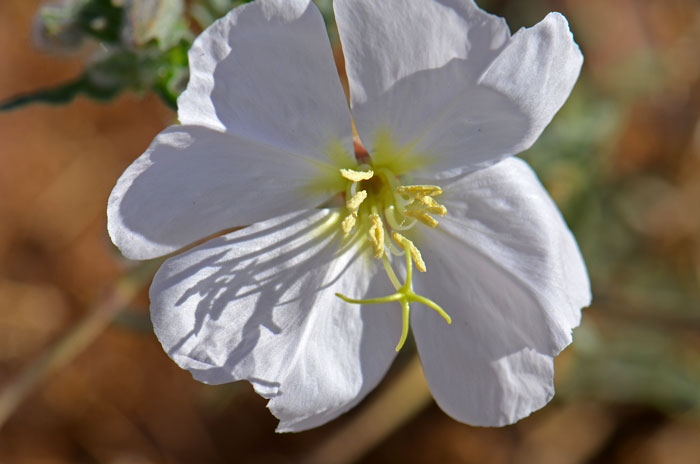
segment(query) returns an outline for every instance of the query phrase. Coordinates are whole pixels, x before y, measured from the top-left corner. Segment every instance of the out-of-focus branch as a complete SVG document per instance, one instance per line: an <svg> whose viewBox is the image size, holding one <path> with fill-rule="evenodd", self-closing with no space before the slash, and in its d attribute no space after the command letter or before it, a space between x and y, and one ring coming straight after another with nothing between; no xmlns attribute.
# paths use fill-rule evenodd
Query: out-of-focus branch
<svg viewBox="0 0 700 464"><path fill-rule="evenodd" d="M44 351L3 388L0 394L0 429L14 412L39 384L59 369L67 365L90 345L106 328L117 314L130 303L133 299L150 281L160 262L156 260L139 264L116 281L103 300L87 313L85 317L81 320L62 337Z"/></svg>
<svg viewBox="0 0 700 464"><path fill-rule="evenodd" d="M391 382L391 383L380 391L378 396L347 424L301 461L312 464L339 464L356 462L426 407L432 399L419 359L416 355Z"/></svg>
<svg viewBox="0 0 700 464"><path fill-rule="evenodd" d="M596 294L594 304L589 308L584 309L584 314L590 314L597 318L612 321L618 321L638 326L662 327L666 330L681 330L696 331L700 329L700 316L696 312L690 311L683 313L676 311L665 311L658 308L650 307L644 307L621 300L607 298Z"/></svg>

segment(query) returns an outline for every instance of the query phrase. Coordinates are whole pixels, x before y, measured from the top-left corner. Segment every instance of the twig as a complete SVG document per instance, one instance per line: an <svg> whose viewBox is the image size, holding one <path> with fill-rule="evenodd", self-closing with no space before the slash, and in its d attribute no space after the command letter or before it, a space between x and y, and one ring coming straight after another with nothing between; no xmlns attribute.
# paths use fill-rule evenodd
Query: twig
<svg viewBox="0 0 700 464"><path fill-rule="evenodd" d="M314 464L342 464L356 462L400 427L425 408L431 402L431 395L417 355L403 369L395 379L369 404L351 421L308 455L302 462Z"/></svg>
<svg viewBox="0 0 700 464"><path fill-rule="evenodd" d="M18 374L0 393L0 428L1 428L37 385L61 368L68 364L91 344L107 327L116 315L131 302L134 297L140 292L151 279L160 262L156 261L151 261L140 264L116 281L104 300L99 303L81 320L61 338L45 350Z"/></svg>

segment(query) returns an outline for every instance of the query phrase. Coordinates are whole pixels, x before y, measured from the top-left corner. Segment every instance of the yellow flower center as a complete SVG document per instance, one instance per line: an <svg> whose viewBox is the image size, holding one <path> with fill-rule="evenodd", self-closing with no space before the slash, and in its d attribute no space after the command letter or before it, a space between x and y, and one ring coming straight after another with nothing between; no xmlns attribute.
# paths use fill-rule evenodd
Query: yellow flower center
<svg viewBox="0 0 700 464"><path fill-rule="evenodd" d="M338 297L350 303L367 304L396 301L401 303L403 325L400 339L395 350L399 351L405 342L408 333L410 310L409 303L418 301L436 310L450 324L452 319L441 307L431 300L414 292L412 287L413 265L421 272L426 272L426 266L420 251L413 242L401 234L421 223L430 227L437 227L438 221L434 216L444 216L447 212L445 207L436 200L442 193L442 188L434 185L403 185L398 175L392 169L396 166L373 162L372 156L357 156L358 166L351 168L341 168L339 173L346 185L344 194L346 214L340 225L345 237L354 237L357 233L368 239L372 247L374 257L381 260L388 277L397 291L393 294L378 298L356 299L337 293ZM406 277L404 284L400 283L389 258L390 254L397 256L405 255Z"/></svg>

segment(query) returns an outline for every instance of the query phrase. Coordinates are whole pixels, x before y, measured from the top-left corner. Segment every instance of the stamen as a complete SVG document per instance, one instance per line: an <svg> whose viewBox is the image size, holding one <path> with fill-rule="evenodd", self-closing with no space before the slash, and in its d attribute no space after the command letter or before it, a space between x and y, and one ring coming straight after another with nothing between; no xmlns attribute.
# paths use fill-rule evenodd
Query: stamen
<svg viewBox="0 0 700 464"><path fill-rule="evenodd" d="M367 190L363 190L358 192L351 198L346 202L346 207L352 212L357 211L361 204L367 197Z"/></svg>
<svg viewBox="0 0 700 464"><path fill-rule="evenodd" d="M408 249L410 254L418 269L422 272L426 272L426 266L419 249L413 244L413 242L397 232L393 232L392 235L393 239L401 246L405 249Z"/></svg>
<svg viewBox="0 0 700 464"><path fill-rule="evenodd" d="M384 216L392 229L397 230L409 230L415 225L416 221L415 219L411 219L407 221L404 217L400 223L398 222L395 215L396 210L394 206L392 205L384 209Z"/></svg>
<svg viewBox="0 0 700 464"><path fill-rule="evenodd" d="M391 241L386 241L385 244L386 248L388 248L391 253L396 256L402 256L406 253L405 252L403 248L397 248L397 246Z"/></svg>
<svg viewBox="0 0 700 464"><path fill-rule="evenodd" d="M404 215L414 218L427 225L434 228L438 225L438 221L432 217L427 213L423 211L415 210L411 209L407 209L404 213Z"/></svg>
<svg viewBox="0 0 700 464"><path fill-rule="evenodd" d="M439 186L431 185L404 185L396 188L396 192L404 195L411 196L417 198L424 196L437 196L442 194L442 190Z"/></svg>
<svg viewBox="0 0 700 464"><path fill-rule="evenodd" d="M349 180L353 182L358 182L371 179L375 173L371 170L365 171L360 171L349 169L340 169L340 173L342 177Z"/></svg>
<svg viewBox="0 0 700 464"><path fill-rule="evenodd" d="M385 253L382 257L382 263L387 274L396 291L400 289L401 285L392 267L388 257ZM391 245L390 241L386 244Z"/></svg>
<svg viewBox="0 0 700 464"><path fill-rule="evenodd" d="M344 236L348 236L356 224L357 220L357 212L353 212L345 217L341 224L341 227L344 233Z"/></svg>
<svg viewBox="0 0 700 464"><path fill-rule="evenodd" d="M400 211L405 216L413 218L431 227L436 227L439 222L428 214L435 214L443 216L447 213L446 208L431 197L437 196L442 194L442 190L439 186L431 185L405 185L396 188L394 192L413 198L406 208Z"/></svg>
<svg viewBox="0 0 700 464"><path fill-rule="evenodd" d="M431 197L429 196L424 196L420 198L420 200L426 208L427 211L432 214L437 214L442 216L446 215L447 211L444 205L440 204Z"/></svg>
<svg viewBox="0 0 700 464"><path fill-rule="evenodd" d="M373 246L374 250L374 254L376 258L381 258L384 254L384 227L382 221L380 217L377 213L372 213L369 217L371 224L369 231L370 240Z"/></svg>
<svg viewBox="0 0 700 464"><path fill-rule="evenodd" d="M376 298L354 299L336 292L338 297L349 303L370 304L397 301L401 306L402 328L396 351L400 350L405 343L409 331L411 302L419 302L435 310L451 325L451 318L437 303L412 291L413 266L421 272L426 272L426 265L419 250L413 242L400 233L415 226L419 222L435 228L439 223L432 215L445 216L447 209L433 198L443 194L443 189L435 185L400 185L402 179L401 174L410 170L405 163L421 164L410 152L411 147L403 149L406 153L398 152L389 144L382 148L376 140L372 156L362 145L354 130L355 157L358 164L354 169L339 169L342 181L335 176L334 181L345 189L343 196L347 213L340 226L346 237L358 229L362 236L367 233L376 258L381 259L383 267L395 290L392 294ZM405 278L402 284L392 266L392 258L405 254ZM337 213L334 220L341 216ZM391 239L386 235L391 233Z"/></svg>

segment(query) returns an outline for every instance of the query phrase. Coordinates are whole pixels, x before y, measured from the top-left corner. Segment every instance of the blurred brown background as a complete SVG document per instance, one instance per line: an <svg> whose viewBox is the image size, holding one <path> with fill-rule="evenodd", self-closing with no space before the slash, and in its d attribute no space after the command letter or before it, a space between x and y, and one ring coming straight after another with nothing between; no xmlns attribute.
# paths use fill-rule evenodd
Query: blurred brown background
<svg viewBox="0 0 700 464"><path fill-rule="evenodd" d="M584 326L575 333L575 343L557 359L558 397L547 407L515 425L501 429L475 428L454 422L431 402L363 450L363 462L566 463L700 463L700 124L700 4L695 0L493 0L478 3L490 11L506 16L512 29L535 23L551 10L563 11L585 56L584 72L571 99L537 145L526 154L565 213L589 265L595 293L594 306L584 312ZM38 357L94 310L117 278L130 266L113 248L106 234L105 202L119 174L176 115L152 95L126 94L106 104L80 98L65 106L30 106L0 114L0 393ZM0 463L142 463L299 462L366 413L366 405L320 429L293 435L274 435L276 421L246 383L211 387L196 382L167 358L150 329L145 291L77 357L37 384L0 431ZM84 56L53 56L35 50L31 38L33 16L39 4L37 0L1 0L0 5L0 99L72 78L81 70ZM368 401L382 401L407 361L403 360ZM385 406L402 409L402 397L395 397Z"/></svg>

